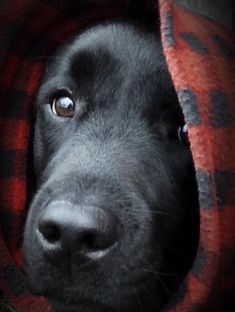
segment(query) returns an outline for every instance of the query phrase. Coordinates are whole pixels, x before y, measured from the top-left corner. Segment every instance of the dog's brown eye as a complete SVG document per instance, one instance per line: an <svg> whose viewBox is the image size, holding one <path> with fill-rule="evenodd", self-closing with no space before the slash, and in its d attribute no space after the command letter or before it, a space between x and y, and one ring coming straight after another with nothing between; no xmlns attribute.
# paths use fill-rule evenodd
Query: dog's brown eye
<svg viewBox="0 0 235 312"><path fill-rule="evenodd" d="M56 116L65 117L73 117L75 112L75 105L71 98L67 97L65 97L55 98L52 104L52 111Z"/></svg>
<svg viewBox="0 0 235 312"><path fill-rule="evenodd" d="M185 125L178 128L178 132L177 132L179 140L183 142L188 144L188 128L186 124Z"/></svg>

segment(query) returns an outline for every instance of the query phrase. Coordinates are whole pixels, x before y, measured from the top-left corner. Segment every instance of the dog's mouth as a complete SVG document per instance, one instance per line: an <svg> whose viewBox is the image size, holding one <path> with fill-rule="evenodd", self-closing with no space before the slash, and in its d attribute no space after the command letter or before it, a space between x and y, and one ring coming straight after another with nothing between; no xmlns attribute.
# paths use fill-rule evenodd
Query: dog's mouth
<svg viewBox="0 0 235 312"><path fill-rule="evenodd" d="M25 267L27 276L29 279L28 289L35 295L41 295L47 298L50 303L53 307L54 311L65 312L74 312L78 310L84 312L108 312L115 311L120 304L121 311L143 311L137 298L140 297L141 305L156 307L163 302L160 300L168 301L167 295L161 283L159 285L159 279L162 280L162 276L156 276L153 268L145 271L140 268L132 275L121 271L124 268L118 268L117 264L113 261L113 269L120 270L121 279L115 280L116 273L112 272L112 268L105 266L107 271L104 275L104 270L94 270L85 272L84 270L78 274L78 270L71 275L64 274L57 268L50 266L41 268L39 274L37 271L37 276L32 276L32 268ZM46 268L51 273L46 276L42 273ZM156 311L151 309L148 311ZM149 299L152 302L148 303Z"/></svg>
<svg viewBox="0 0 235 312"><path fill-rule="evenodd" d="M60 312L77 312L78 310L84 312L104 312L121 311L125 312L134 311L145 311L144 307L148 306L148 311L158 311L158 308L162 306L169 299L167 293L161 287L154 285L148 285L148 283L142 283L139 285L129 285L117 293L111 293L107 296L103 296L100 294L94 298L94 296L88 292L74 287L68 287L60 291L51 290L49 293L43 294L53 306L53 311ZM98 284L97 286L97 293L100 292Z"/></svg>
<svg viewBox="0 0 235 312"><path fill-rule="evenodd" d="M50 275L46 277L41 274L43 281L40 285L38 274L28 287L33 294L40 295L46 297L56 312L77 312L78 310L84 312L110 312L119 310L124 312L131 311L145 311L143 306L148 306L149 311L158 311L158 307L162 306L169 299L169 295L166 291L166 285L162 275L157 273L153 268L148 270L138 269L138 274L134 276L130 276L126 273L120 272L126 279L117 281L107 266L107 274L102 274L102 272L82 272L78 275L66 276L57 269L53 268ZM28 275L30 279L30 271ZM34 282L38 279L38 283Z"/></svg>
<svg viewBox="0 0 235 312"><path fill-rule="evenodd" d="M50 302L53 306L54 311L67 312L77 312L79 306L79 311L86 312L111 312L115 310L110 306L105 304L98 301L95 301L91 298L83 299L85 298L80 299L76 299L76 301L72 301L71 298L71 294L70 292L69 296L57 297L50 297L49 300ZM69 299L69 303L65 302ZM76 296L76 294L73 295Z"/></svg>

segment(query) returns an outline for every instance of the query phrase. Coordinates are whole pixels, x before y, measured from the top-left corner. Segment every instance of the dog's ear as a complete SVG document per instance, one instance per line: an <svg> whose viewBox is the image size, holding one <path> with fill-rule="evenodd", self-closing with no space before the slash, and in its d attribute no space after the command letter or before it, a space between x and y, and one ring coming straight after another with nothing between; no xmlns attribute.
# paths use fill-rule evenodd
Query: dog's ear
<svg viewBox="0 0 235 312"><path fill-rule="evenodd" d="M84 13L87 9L95 3L95 0L50 0L50 6L55 7L59 10L65 13L65 14L74 15L80 15ZM42 0L44 1L48 4L46 0Z"/></svg>
<svg viewBox="0 0 235 312"><path fill-rule="evenodd" d="M156 27L159 28L158 4L158 0L97 0L50 0L50 5L55 7L61 11L66 15L75 17L80 16L84 14L90 10L96 10L97 5L107 5L107 7L111 7L116 4L120 4L121 5L126 6L128 12L128 16L133 19L139 22L143 22L151 31L151 29L156 30Z"/></svg>
<svg viewBox="0 0 235 312"><path fill-rule="evenodd" d="M72 11L76 14L81 13L87 10L89 7L94 6L98 4L106 4L110 6L111 6L116 3L120 3L122 6L122 1L124 6L127 5L130 12L131 13L137 15L146 15L150 16L154 13L158 12L158 9L157 0L122 0L124 1L116 0L111 0L113 1L107 0L51 0L49 5L55 6L60 9L62 10L69 11L67 10Z"/></svg>
<svg viewBox="0 0 235 312"><path fill-rule="evenodd" d="M146 1L140 0L128 0L127 3L129 7L129 9L133 11L134 12L142 13L147 14L152 14L158 12L158 4L157 0L144 0Z"/></svg>
<svg viewBox="0 0 235 312"><path fill-rule="evenodd" d="M131 8L136 10L137 11L141 11L150 12L148 13L153 12L157 10L158 4L157 0L127 0L128 6Z"/></svg>
<svg viewBox="0 0 235 312"><path fill-rule="evenodd" d="M147 25L156 27L156 25L159 26L158 4L157 0L128 0L127 2L129 15L133 17L139 21L143 21Z"/></svg>

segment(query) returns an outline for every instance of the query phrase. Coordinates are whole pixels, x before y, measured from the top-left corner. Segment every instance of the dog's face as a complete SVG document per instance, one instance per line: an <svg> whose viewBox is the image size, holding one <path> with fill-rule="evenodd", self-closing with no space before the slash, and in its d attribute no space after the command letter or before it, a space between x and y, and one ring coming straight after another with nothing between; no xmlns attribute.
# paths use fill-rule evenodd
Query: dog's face
<svg viewBox="0 0 235 312"><path fill-rule="evenodd" d="M35 163L38 180L38 191L31 205L27 219L24 238L25 269L31 291L46 296L52 304L55 311L158 311L168 298L168 275L181 273L188 268L196 246L197 220L197 195L193 164L186 136L182 114L164 60L159 37L135 26L120 22L92 27L60 50L47 70L38 95L37 108L37 120L35 128Z"/></svg>

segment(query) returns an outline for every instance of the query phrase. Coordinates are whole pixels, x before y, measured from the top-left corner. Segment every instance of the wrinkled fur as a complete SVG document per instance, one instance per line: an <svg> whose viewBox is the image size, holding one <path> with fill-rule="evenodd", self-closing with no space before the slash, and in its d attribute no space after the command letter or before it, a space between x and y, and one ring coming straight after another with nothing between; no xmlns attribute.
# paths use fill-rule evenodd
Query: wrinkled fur
<svg viewBox="0 0 235 312"><path fill-rule="evenodd" d="M195 252L198 228L197 219L197 195L192 158L187 142L180 141L177 135L177 129L184 124L182 113L164 59L159 36L144 27L128 22L109 22L93 27L69 42L58 52L47 69L38 95L37 106L37 119L35 129L35 164L38 181L38 190L30 208L25 229L24 243L25 267L31 291L47 297L56 311L102 312L107 311L159 311L173 293L175 285L189 269ZM95 205L103 209L110 209L118 218L123 228L123 233L116 248L99 263L87 270L74 265L68 274L46 262L35 234L38 218L49 202L56 199L67 201L77 205ZM60 95L66 95L71 92L76 105L76 115L72 118L61 118L54 115L51 110L51 104L54 98Z"/></svg>

